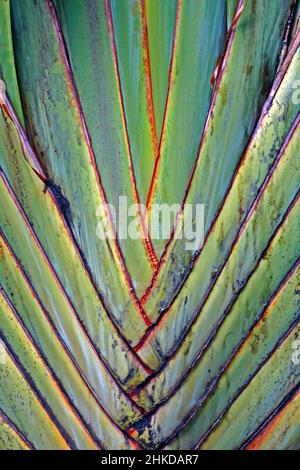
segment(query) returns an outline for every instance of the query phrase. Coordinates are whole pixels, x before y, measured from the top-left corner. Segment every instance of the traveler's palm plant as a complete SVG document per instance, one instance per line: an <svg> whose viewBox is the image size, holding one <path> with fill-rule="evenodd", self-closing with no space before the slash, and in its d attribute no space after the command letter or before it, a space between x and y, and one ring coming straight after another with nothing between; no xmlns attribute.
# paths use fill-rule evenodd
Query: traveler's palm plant
<svg viewBox="0 0 300 470"><path fill-rule="evenodd" d="M300 448L299 333L300 162L299 157L300 64L299 1L281 0L0 0L0 448L7 449L198 449L277 448ZM118 207L119 196L126 196L128 205L142 203L148 207L148 219L138 210L137 240L120 236L101 239L95 234L100 210L106 203ZM185 238L175 237L178 224L185 221L187 204L204 204L204 242L201 249L187 250ZM169 240L150 238L146 225L153 226L153 208L157 204L182 205ZM107 234L113 234L116 224L109 209L102 214Z"/></svg>

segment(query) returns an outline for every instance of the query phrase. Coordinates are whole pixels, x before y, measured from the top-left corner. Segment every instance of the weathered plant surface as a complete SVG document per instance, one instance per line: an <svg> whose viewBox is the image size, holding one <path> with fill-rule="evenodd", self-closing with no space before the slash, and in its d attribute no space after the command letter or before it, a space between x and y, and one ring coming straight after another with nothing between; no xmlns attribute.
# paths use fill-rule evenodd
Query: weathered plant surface
<svg viewBox="0 0 300 470"><path fill-rule="evenodd" d="M300 301L300 243L299 160L300 62L299 0L0 0L0 449L299 449ZM119 196L126 196L128 205L143 203L148 209L148 220L137 210L137 239L121 237L110 211L105 212L106 231L117 235L103 240L96 236L98 208L106 204L118 207ZM204 242L201 249L186 250L186 238L176 238L177 224L187 205L204 204ZM156 204L179 205L169 239L150 239Z"/></svg>

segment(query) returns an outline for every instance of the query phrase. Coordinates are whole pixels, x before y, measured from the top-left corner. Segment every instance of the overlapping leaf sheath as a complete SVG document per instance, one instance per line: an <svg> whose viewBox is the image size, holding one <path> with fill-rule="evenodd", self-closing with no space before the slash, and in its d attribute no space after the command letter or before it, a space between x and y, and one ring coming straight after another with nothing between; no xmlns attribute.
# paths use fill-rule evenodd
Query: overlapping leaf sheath
<svg viewBox="0 0 300 470"><path fill-rule="evenodd" d="M282 398L290 393L299 382L299 376L297 372L297 367L290 359L290 353L293 343L299 334L299 326L295 326L287 335L283 340L282 344L277 344L276 350L254 378L248 384L247 388L241 389L241 393L229 408L222 413L209 429L206 436L200 436L198 430L193 439L193 445L200 446L201 449L236 449L242 446L244 441L251 434L252 430L259 426L262 421L267 418L272 411L281 403ZM166 448L184 448L191 445L191 440L192 432L199 428L199 412L185 429L182 434L173 440ZM226 377L225 374L222 381L223 390L227 388ZM189 433L188 442L184 441ZM201 412L205 414L203 406ZM227 426L230 421L230 427Z"/></svg>
<svg viewBox="0 0 300 470"><path fill-rule="evenodd" d="M295 391L282 403L278 412L271 415L261 428L246 446L247 450L297 450L299 445L298 441L300 421L300 407L299 405L300 393L299 389Z"/></svg>
<svg viewBox="0 0 300 470"><path fill-rule="evenodd" d="M20 60L17 69L23 105L28 111L27 125L35 148L51 181L55 183L57 192L65 211L67 222L72 229L79 247L98 289L101 293L109 310L124 331L129 320L128 334L140 335L146 325L135 297L133 282L129 276L127 268L131 271L128 261L133 264L136 273L133 278L145 284L151 275L151 267L141 240L137 242L128 238L122 241L124 245L125 263L116 240L100 240L96 234L97 224L100 220L99 209L106 202L112 204L118 209L118 196L127 195L129 205L135 202L129 172L129 161L124 157L127 151L125 135L123 131L118 92L116 81L105 79L103 94L110 104L105 112L100 110L102 118L96 116L94 111L98 109L96 98L92 100L92 124L96 129L90 129L89 112L85 110L85 93L93 88L85 81L85 90L83 94L79 83L80 102L67 59L53 8L49 2L39 1L35 4L25 0L25 4L17 2L13 6L12 11L17 58L28 57L30 68L26 61ZM106 32L99 47L107 52L108 57L101 68L108 74L114 73L113 54L111 49L109 31ZM91 71L90 64L82 64L82 70ZM113 113L114 102L116 116L107 117L108 109ZM80 14L79 5L74 11ZM96 30L103 33L103 26ZM100 143L94 134L101 137ZM80 17L82 22L84 18L83 12ZM103 159L107 162L104 168ZM82 33L79 41L83 41ZM111 228L112 236L115 229ZM100 91L99 98L102 103Z"/></svg>
<svg viewBox="0 0 300 470"><path fill-rule="evenodd" d="M175 391L171 398L154 412L148 425L151 430L152 439L160 441L170 437L173 432L177 432L186 421L190 419L201 405L204 399L222 373L228 377L229 372L228 368L224 370L249 329L263 311L263 307L280 286L280 278L276 277L276 262L285 257L287 264L287 278L294 265L294 253L289 252L287 235L288 229L291 237L291 228L299 216L299 204L289 216L284 226L278 233L257 270L247 284L238 300L227 314L225 321L220 327L220 319L216 319L219 324L218 334L213 330L199 352L203 356L190 373ZM299 303L297 291L299 284L299 269L292 279L290 290L285 286L283 306L279 310L278 315L282 315L283 308L285 316L281 320L283 324L276 318L270 318L270 332L267 345L272 351L272 344L271 335L274 334L275 346L280 334L280 326L282 335L291 324L299 320ZM244 360L248 367L242 366L237 374L230 373L230 382L233 390L238 390L238 384L242 385L247 380L249 372L248 368L250 356L243 358L244 350L241 346L240 357L235 358L234 364L239 360ZM226 395L222 389L222 393L216 394L215 402L220 407ZM207 313L213 317L213 304L210 311L202 311L205 321ZM259 366L259 355L256 355L254 365ZM172 408L172 419L165 420ZM215 407L211 404L211 412L214 417ZM194 438L195 433L191 433L189 437ZM280 250L280 246L286 246L284 250ZM199 431L199 421L196 427ZM249 352L254 353L251 347ZM143 431L147 434L148 428ZM138 426L139 432L142 427ZM254 333L252 339L256 338Z"/></svg>
<svg viewBox="0 0 300 470"><path fill-rule="evenodd" d="M268 184L263 188L265 192L260 194L260 201L252 207L253 213L246 225L242 229L240 236L232 249L231 255L228 260L210 292L200 302L196 308L196 315L191 327L182 341L181 345L167 361L158 375L139 391L138 395L144 405L152 407L158 402L164 399L174 388L180 382L180 378L186 373L187 368L192 366L199 357L200 350L206 343L211 327L216 327L218 320L225 313L234 301L239 302L238 294L244 286L260 258L264 253L274 229L274 225L280 226L286 210L292 202L298 189L299 171L299 164L296 157L298 149L299 129L293 133L293 138L288 147L282 155ZM171 315L178 315L178 310L169 311L165 323L166 327L174 328L174 319ZM266 213L270 208L275 216L272 225L268 227ZM291 186L287 185L291 190L290 194L282 184L282 178L285 174ZM241 281L238 285L234 280L233 273L241 272ZM297 247L292 247L294 254L293 262L297 257ZM163 344L160 348L157 337L157 351L163 352ZM253 233L253 246L248 240ZM282 264L279 273L280 277L284 273ZM172 352L172 347L165 342L167 352L169 347ZM285 204L283 192L287 191ZM181 361L182 356L186 357L184 363ZM257 313L257 309L253 309L253 314ZM260 234L256 233L259 226ZM269 203L272 198L272 205ZM176 369L176 374L172 373Z"/></svg>
<svg viewBox="0 0 300 470"><path fill-rule="evenodd" d="M192 269L181 290L169 308L161 314L161 319L141 345L138 352L148 363L157 366L174 348L197 314L211 288L214 284L231 252L242 232L246 237L247 229L246 225L247 215L252 213L258 202L257 198L263 198L265 191L265 187L281 156L292 138L294 142L289 149L294 154L286 164L288 173L294 174L295 167L299 173L299 161L297 157L297 138L299 122L299 104L294 104L292 98L294 91L290 84L300 79L300 53L298 40L283 66L282 70L283 74L279 74L263 111L257 127L246 150L223 205L220 209L214 224L207 237L200 253L196 260ZM271 220L270 214L266 214L264 224L256 227L259 232L267 228ZM281 179L278 184L286 194L289 204L289 184L282 185ZM147 347L152 354L152 342L156 344L156 358L152 355L147 359ZM160 341L160 332L164 332L166 328L173 332ZM297 176L294 181L294 192L299 186ZM236 274L234 278L241 283L245 280ZM284 165L285 158L281 159L280 166ZM270 226L270 235L275 227ZM267 210L272 211L272 206L268 206ZM278 203L282 205L282 200L278 199ZM286 181L291 181L288 175ZM246 256L244 249L242 257ZM257 241L255 235L253 242Z"/></svg>
<svg viewBox="0 0 300 470"><path fill-rule="evenodd" d="M8 450L29 450L30 446L19 432L3 413L1 413L0 418L0 448Z"/></svg>
<svg viewBox="0 0 300 470"><path fill-rule="evenodd" d="M226 34L225 4L224 0L218 0L212 3L208 0L187 2L178 0L174 32L172 58L170 66L169 81L157 158L147 202L150 212L154 204L166 203L171 205L181 203L199 146L199 137L203 131L205 121L209 107L212 91L210 84L210 79L219 56L224 46ZM154 239L153 244L160 259L166 240ZM159 231L160 226L154 228ZM152 229L150 213L150 226Z"/></svg>
<svg viewBox="0 0 300 470"><path fill-rule="evenodd" d="M300 229L299 181L300 59L299 0L71 0L0 0L0 449L300 449L299 409ZM205 204L204 244L190 251L186 249L187 236L176 239L180 227L175 219L170 239L151 239L155 204L176 204L187 224L186 204ZM123 238L109 203L118 213L119 196L127 196L127 206L141 202L149 208L149 220L137 209L136 229L141 238ZM101 218L108 238L102 240L96 229ZM156 235L165 222L159 219Z"/></svg>
<svg viewBox="0 0 300 470"><path fill-rule="evenodd" d="M223 202L241 157L260 115L274 78L285 25L289 16L288 4L283 10L281 1L272 2L272 10L269 6L269 0L246 2L238 22L230 33L219 74L217 78L209 112L205 114L206 120L204 131L198 135L200 146L193 156L194 167L180 187L184 189L180 193L177 184L168 184L164 202L173 203L183 201L187 204L205 204L205 224L204 229L207 234L219 209ZM151 286L143 300L144 308L152 320L156 321L161 311L169 306L192 267L194 259L199 250L187 251L185 246L186 240L184 236L179 239L173 238L168 244L160 268L155 275ZM175 166L173 171L183 175L182 162ZM169 171L162 171L161 178L164 182Z"/></svg>
<svg viewBox="0 0 300 470"><path fill-rule="evenodd" d="M149 56L149 61L151 78L153 102L157 141L159 142L161 135L169 84L170 64L173 56L175 32L175 23L178 19L179 2L176 0L167 0L163 2L159 0L145 0L143 3L145 10L145 25L147 29L147 33Z"/></svg>

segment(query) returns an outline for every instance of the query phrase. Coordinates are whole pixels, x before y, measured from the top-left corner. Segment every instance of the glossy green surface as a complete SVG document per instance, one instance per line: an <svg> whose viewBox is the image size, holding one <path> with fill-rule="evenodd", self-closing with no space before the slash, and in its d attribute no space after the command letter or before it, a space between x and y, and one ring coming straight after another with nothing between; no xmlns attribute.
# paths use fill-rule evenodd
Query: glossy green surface
<svg viewBox="0 0 300 470"><path fill-rule="evenodd" d="M300 56L299 1L284 0L0 0L0 449L239 449L299 449L299 366L296 362L300 314L299 110ZM204 204L204 245L187 250L187 237L161 240L146 234L146 222L154 229L154 203L179 204ZM127 196L127 206L141 202L151 209L148 219L135 210L135 237L124 236L116 218L120 196ZM117 237L99 238L99 223L102 219L106 236L117 232ZM188 223L188 210L183 210L183 222Z"/></svg>
<svg viewBox="0 0 300 470"><path fill-rule="evenodd" d="M180 336L183 328L187 328L203 303L205 296L210 290L232 250L232 246L247 214L250 210L265 179L273 164L280 153L281 148L299 112L299 106L292 103L293 90L289 84L300 78L300 48L296 53L277 92L274 97L268 113L264 116L247 150L243 161L215 224L206 241L184 285L170 308L166 311L164 319L158 325L139 352L150 365L156 365L171 352ZM296 130L290 147L291 157L287 159L283 158L278 167L279 172L281 167L285 168L286 183L282 185L282 180L278 179L277 188L273 191L277 199L268 198L268 192L264 193L262 204L265 199L266 208L263 213L261 222L253 226L249 235L247 226L242 233L247 244L242 245L241 254L245 270L247 265L259 252L251 254L248 250L248 237L253 241L254 249L260 250L255 244L260 241L258 237L264 234L266 243L279 220L275 217L288 206L293 196L299 188L299 162L297 158L299 134L299 130ZM235 270L233 276L233 284L231 288L236 289L236 285L243 282L245 278L245 272ZM159 290L159 297L155 299L156 304L152 305L150 297L148 304L153 310L158 303L162 306L161 294L164 290ZM230 295L231 290L223 288L219 291L221 296ZM172 271L174 259L170 259L167 263ZM153 342L156 346L156 355L152 354ZM172 334L165 336L166 327ZM234 251L229 261L235 257ZM256 218L252 217L254 225ZM162 287L158 281L157 286ZM270 216L274 217L272 221Z"/></svg>
<svg viewBox="0 0 300 470"><path fill-rule="evenodd" d="M254 439L247 447L248 450L299 450L299 439L300 413L300 408L299 403L300 397L300 393L298 390L290 399L279 413L270 419L270 420L267 424Z"/></svg>
<svg viewBox="0 0 300 470"><path fill-rule="evenodd" d="M287 20L288 9L282 9L282 2L278 1L272 3L272 9L268 9L268 0L262 1L248 1L237 26L220 81L216 84L215 97L198 157L194 175L186 199L186 204L204 204L204 234L208 232L216 214L223 201L235 171L259 117L264 103L269 93L276 69L281 43L283 25ZM161 309L167 307L176 293L186 272L191 268L192 260L199 249L189 251L185 249L186 240L184 236L177 240L170 240L167 255L144 307L151 319L156 320ZM162 201L172 203L182 201L187 182L181 192L177 184L168 184L168 194L164 194ZM177 164L174 169L181 177L183 173L182 166ZM169 171L162 171L161 178L166 180ZM299 109L295 106L294 113ZM165 187L163 183L160 188Z"/></svg>

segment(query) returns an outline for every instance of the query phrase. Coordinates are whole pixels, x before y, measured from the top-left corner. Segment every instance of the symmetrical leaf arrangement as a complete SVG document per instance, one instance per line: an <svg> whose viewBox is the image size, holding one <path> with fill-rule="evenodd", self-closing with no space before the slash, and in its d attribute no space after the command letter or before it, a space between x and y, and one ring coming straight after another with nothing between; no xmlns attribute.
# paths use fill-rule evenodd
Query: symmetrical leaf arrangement
<svg viewBox="0 0 300 470"><path fill-rule="evenodd" d="M299 361L292 359L299 334L300 163L299 158L300 62L299 1L279 0L0 0L0 289L0 449L273 449L300 448ZM173 236L168 240L150 240L141 213L139 220L140 239L100 239L96 237L97 209L104 202L118 206L119 195L127 195L128 204L145 203L150 211L155 203L205 204L205 241L200 251L185 251L185 240ZM114 230L111 214L106 213L107 231Z"/></svg>

